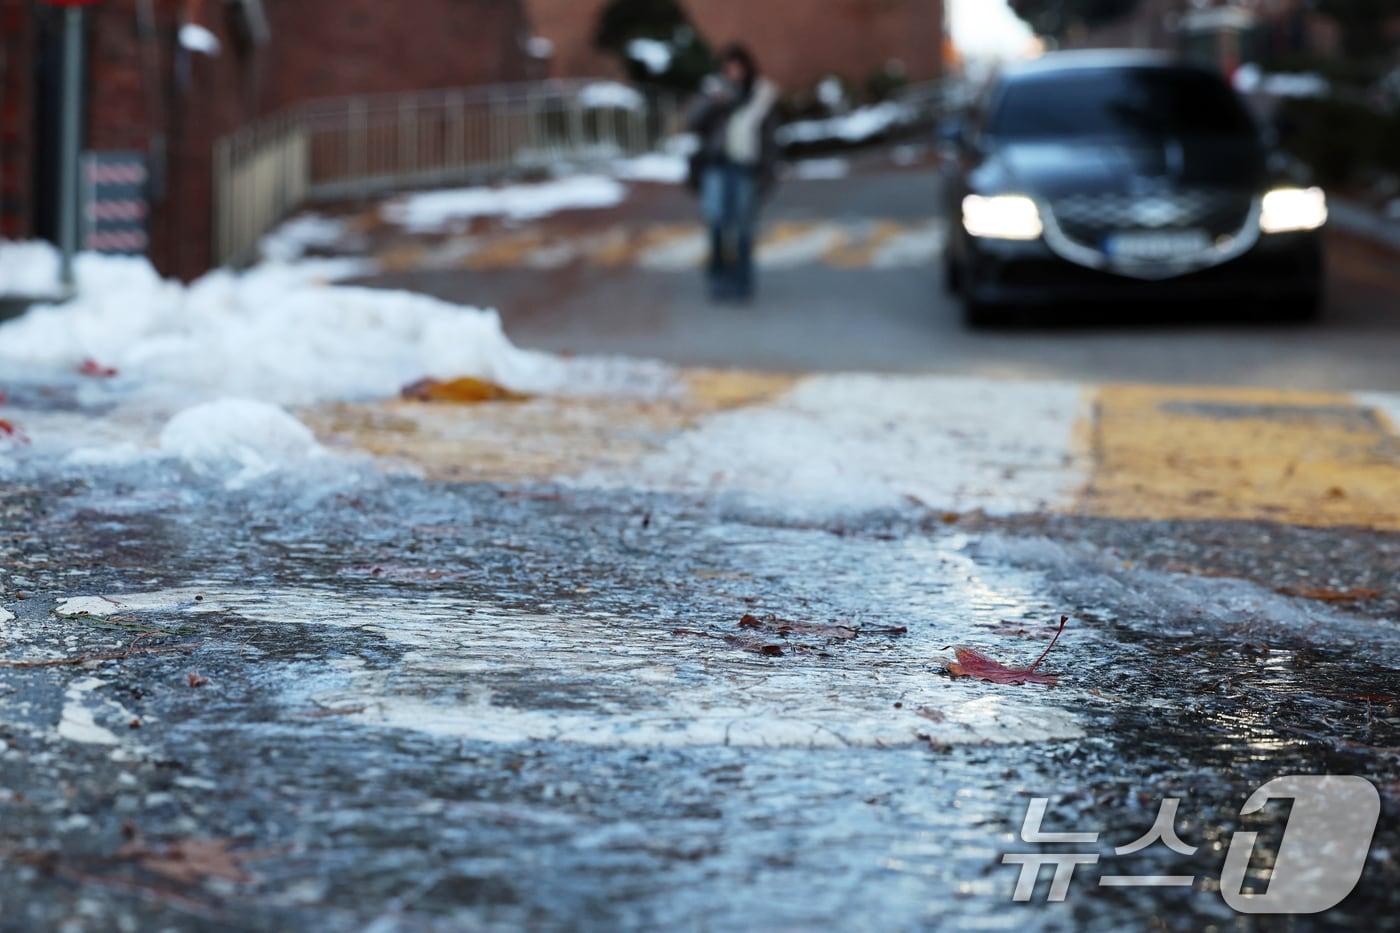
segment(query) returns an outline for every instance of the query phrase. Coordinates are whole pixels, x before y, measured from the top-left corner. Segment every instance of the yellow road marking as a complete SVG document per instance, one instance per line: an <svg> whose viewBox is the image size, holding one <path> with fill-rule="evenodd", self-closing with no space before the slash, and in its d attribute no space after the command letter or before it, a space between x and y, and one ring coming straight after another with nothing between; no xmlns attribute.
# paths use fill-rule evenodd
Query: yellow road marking
<svg viewBox="0 0 1400 933"><path fill-rule="evenodd" d="M853 242L842 244L828 251L823 258L828 264L838 268L862 268L872 265L876 253L887 243L905 230L904 225L891 221L879 221L866 234Z"/></svg>
<svg viewBox="0 0 1400 933"><path fill-rule="evenodd" d="M1074 508L1079 513L1134 519L1259 519L1309 526L1362 526L1400 530L1400 437L1385 415L1342 394L1266 390L1123 385L1100 387L1095 398L1093 422L1086 432L1093 464L1092 475Z"/></svg>

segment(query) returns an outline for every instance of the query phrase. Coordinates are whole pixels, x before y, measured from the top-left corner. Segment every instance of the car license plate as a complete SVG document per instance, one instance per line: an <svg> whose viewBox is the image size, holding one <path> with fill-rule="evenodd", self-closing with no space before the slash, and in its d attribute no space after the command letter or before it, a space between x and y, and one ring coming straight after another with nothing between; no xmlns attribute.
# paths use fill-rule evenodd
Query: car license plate
<svg viewBox="0 0 1400 933"><path fill-rule="evenodd" d="M1151 231L1120 233L1108 237L1105 244L1105 253L1112 259L1143 261L1166 261L1188 257L1204 251L1210 244L1210 238L1206 231L1193 229L1174 231Z"/></svg>

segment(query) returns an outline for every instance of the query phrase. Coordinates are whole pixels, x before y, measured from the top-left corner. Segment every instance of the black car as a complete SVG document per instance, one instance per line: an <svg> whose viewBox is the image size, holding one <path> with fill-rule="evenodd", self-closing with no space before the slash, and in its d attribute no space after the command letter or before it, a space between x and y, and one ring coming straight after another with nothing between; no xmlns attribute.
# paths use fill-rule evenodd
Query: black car
<svg viewBox="0 0 1400 933"><path fill-rule="evenodd" d="M948 284L962 296L970 324L991 323L1023 310L1049 306L1099 307L1127 320L1146 303L1249 305L1279 318L1304 319L1317 313L1323 288L1321 229L1328 215L1322 190L1279 177L1267 138L1238 96L1220 74L1154 54L1129 52L1065 52L1006 69L988 89L968 119L949 134L958 149L950 210L956 221L946 255Z"/></svg>

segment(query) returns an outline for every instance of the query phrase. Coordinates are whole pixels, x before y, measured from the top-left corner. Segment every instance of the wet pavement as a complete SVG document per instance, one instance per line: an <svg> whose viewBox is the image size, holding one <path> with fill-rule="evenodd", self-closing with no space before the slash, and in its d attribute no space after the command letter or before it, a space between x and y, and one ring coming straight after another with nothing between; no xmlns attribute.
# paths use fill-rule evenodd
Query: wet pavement
<svg viewBox="0 0 1400 933"><path fill-rule="evenodd" d="M529 276L509 268L401 272L426 288L482 289L524 342L786 368L951 369L1032 377L1069 372L1075 382L685 371L662 396L527 398L472 404L340 400L292 409L326 448L258 473L146 449L168 413L127 384L44 370L0 375L5 417L34 437L0 449L0 927L7 929L1094 929L1322 929L1386 924L1400 883L1400 529L1395 396L1302 389L1388 388L1385 308L1351 328L1346 296L1320 331L1192 329L1149 344L1140 332L962 335L908 250L930 215L909 196L932 177L908 166L841 188L788 189L779 209L816 246L800 268L772 270L763 304L699 317L687 272L570 262ZM1282 774L1358 774L1378 787L1383 808L1361 879L1342 904L1319 916L1250 918L1224 903L1220 877L1236 832L1258 832L1246 886L1265 891L1290 813L1284 801L1242 817L1252 791ZM1088 852L1063 901L1048 901L1049 869L1026 904L1013 900L1019 870L1004 854ZM1161 373L1186 356L1194 362L1163 381L1257 382L1292 368L1270 391L1095 385L1090 377ZM1024 669L1050 647L1064 617L1064 632L1035 669L1054 685L954 677L957 647ZM1180 798L1176 830L1193 852L1114 853L1150 828L1165 798ZM1044 831L1100 833L1083 844L1023 841L1023 820L1033 798L1049 798ZM675 223L687 204L654 190L628 231ZM1189 875L1187 887L1118 887L1104 877ZM867 266L831 260L831 224ZM594 230L622 221L605 213L547 222ZM798 288L788 316L765 302Z"/></svg>

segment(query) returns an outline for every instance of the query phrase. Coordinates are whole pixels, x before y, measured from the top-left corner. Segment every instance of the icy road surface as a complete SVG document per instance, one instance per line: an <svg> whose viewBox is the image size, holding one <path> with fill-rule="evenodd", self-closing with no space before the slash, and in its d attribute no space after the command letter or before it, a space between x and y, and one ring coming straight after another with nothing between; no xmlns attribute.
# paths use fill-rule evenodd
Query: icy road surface
<svg viewBox="0 0 1400 933"><path fill-rule="evenodd" d="M1389 398L1160 397L1146 390L965 379L703 375L634 362L524 354L506 342L493 315L407 297L387 316L361 291L256 279L155 287L145 306L96 297L0 328L3 444L0 448L0 895L6 925L39 929L875 928L1244 928L1217 892L1224 853L1235 830L1257 831L1260 866L1274 858L1287 809L1238 816L1252 790L1281 774L1358 773L1380 788L1386 808L1357 891L1321 923L1366 923L1397 908L1400 690L1394 514L1375 507L1376 531L1355 526L1356 509L1391 500ZM1063 903L1012 903L1021 822L1031 797L1052 798L1046 830L1102 833ZM422 375L489 377L545 397L472 406L383 401L401 382ZM1041 667L1056 685L986 683L948 675L953 645L1025 666L1044 651L1064 614L1069 625ZM1196 852L1112 853L1148 830L1164 797L1181 797L1178 831ZM1242 449L1289 457L1300 443L1310 456L1290 484L1258 479ZM1099 887L1103 874L1191 874L1190 889ZM1169 442L1194 455L1164 466L1141 446ZM281 307L301 322L285 341L267 340ZM124 307L141 327L111 329Z"/></svg>

